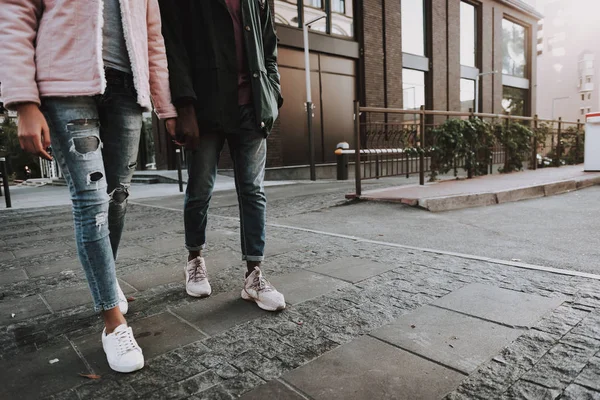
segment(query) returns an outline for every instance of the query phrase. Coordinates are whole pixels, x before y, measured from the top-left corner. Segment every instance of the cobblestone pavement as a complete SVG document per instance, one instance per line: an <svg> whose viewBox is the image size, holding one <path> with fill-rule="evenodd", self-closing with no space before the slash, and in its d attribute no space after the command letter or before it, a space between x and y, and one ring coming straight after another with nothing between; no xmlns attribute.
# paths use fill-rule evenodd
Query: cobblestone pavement
<svg viewBox="0 0 600 400"><path fill-rule="evenodd" d="M0 399L41 399L232 399L243 395L245 399L362 399L367 394L376 399L495 399L600 399L600 280L517 268L467 257L405 248L392 244L271 225L268 230L266 270L269 278L286 296L289 306L281 313L266 313L239 299L244 269L239 259L237 213L227 204L211 217L207 259L213 294L209 299L192 299L185 294L183 283L184 262L182 216L179 211L134 203L130 209L117 267L118 278L131 301L127 317L146 356L147 366L138 373L123 375L110 372L100 345L101 320L91 310L90 299L74 246L69 207L7 211L0 213L0 332ZM303 198L293 213L316 212L334 197ZM274 201L270 216L289 215L285 201ZM101 379L89 379L80 375L98 375ZM326 220L316 230L326 231Z"/></svg>

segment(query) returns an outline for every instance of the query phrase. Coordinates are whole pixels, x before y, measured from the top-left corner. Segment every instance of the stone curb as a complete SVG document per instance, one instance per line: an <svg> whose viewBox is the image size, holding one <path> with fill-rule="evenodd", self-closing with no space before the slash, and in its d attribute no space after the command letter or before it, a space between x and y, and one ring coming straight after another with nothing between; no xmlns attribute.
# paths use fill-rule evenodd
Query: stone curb
<svg viewBox="0 0 600 400"><path fill-rule="evenodd" d="M596 185L600 185L600 177L596 176L587 178L586 177L547 183L545 184L506 190L495 192L487 192L468 194L461 194L429 198L372 198L366 195L360 197L361 200L366 200L399 203L415 207L419 207L432 212L439 212L492 205L519 201L551 196L570 192L591 187Z"/></svg>

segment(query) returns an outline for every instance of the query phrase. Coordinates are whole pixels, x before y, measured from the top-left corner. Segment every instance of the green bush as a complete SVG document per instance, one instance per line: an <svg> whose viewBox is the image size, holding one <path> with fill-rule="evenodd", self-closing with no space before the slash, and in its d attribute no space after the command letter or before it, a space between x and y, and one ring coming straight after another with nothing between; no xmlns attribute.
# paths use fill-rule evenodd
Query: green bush
<svg viewBox="0 0 600 400"><path fill-rule="evenodd" d="M453 169L456 159L463 159L465 168L471 176L486 174L490 147L493 142L493 133L492 126L487 122L478 118L472 118L467 120L457 119L450 119L440 126L431 131L434 145L429 148L428 152L432 159L431 174L431 180L434 181L438 175L447 173Z"/></svg>
<svg viewBox="0 0 600 400"><path fill-rule="evenodd" d="M501 144L504 149L506 158L505 165L499 171L502 173L508 173L523 170L523 161L531 158L534 133L527 127L516 122L511 121L507 124L497 124L494 130L497 141Z"/></svg>

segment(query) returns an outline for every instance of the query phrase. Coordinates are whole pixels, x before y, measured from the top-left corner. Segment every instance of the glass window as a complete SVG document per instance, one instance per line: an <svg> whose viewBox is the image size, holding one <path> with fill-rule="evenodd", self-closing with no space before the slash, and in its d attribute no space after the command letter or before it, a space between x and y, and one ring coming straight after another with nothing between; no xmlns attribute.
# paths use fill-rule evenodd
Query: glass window
<svg viewBox="0 0 600 400"><path fill-rule="evenodd" d="M475 81L470 79L461 79L460 84L460 89L461 111L464 112L468 112L471 110L475 110Z"/></svg>
<svg viewBox="0 0 600 400"><path fill-rule="evenodd" d="M477 11L475 6L465 2L461 2L460 15L460 61L462 65L473 67L476 67L477 30L476 19Z"/></svg>
<svg viewBox="0 0 600 400"><path fill-rule="evenodd" d="M331 33L334 35L349 37L354 37L353 14L353 5L352 0L331 0L331 7L332 11L331 16Z"/></svg>
<svg viewBox="0 0 600 400"><path fill-rule="evenodd" d="M401 0L402 40L402 52L423 56L425 56L425 27L424 4L424 0Z"/></svg>
<svg viewBox="0 0 600 400"><path fill-rule="evenodd" d="M502 106L505 112L510 112L511 115L520 116L525 116L527 109L527 102L528 90L524 89L514 88L515 87L503 86L503 95Z"/></svg>
<svg viewBox="0 0 600 400"><path fill-rule="evenodd" d="M526 78L527 54L526 38L527 36L525 27L517 24L508 20L504 19L502 24L503 32L503 74L524 78Z"/></svg>
<svg viewBox="0 0 600 400"><path fill-rule="evenodd" d="M418 109L423 105L425 105L425 72L409 69L403 69L403 99L404 109Z"/></svg>
<svg viewBox="0 0 600 400"><path fill-rule="evenodd" d="M588 94L588 99L591 99L591 94L592 93Z"/></svg>
<svg viewBox="0 0 600 400"><path fill-rule="evenodd" d="M298 8L297 4L297 0L275 0L274 6L275 10L274 17L276 24L299 27Z"/></svg>
<svg viewBox="0 0 600 400"><path fill-rule="evenodd" d="M319 8L323 8L323 4L322 0L303 0L303 2L304 6L309 7Z"/></svg>
<svg viewBox="0 0 600 400"><path fill-rule="evenodd" d="M581 98L582 101L585 100L585 94L583 94L582 93Z"/></svg>
<svg viewBox="0 0 600 400"><path fill-rule="evenodd" d="M586 83L590 83L592 82L592 78L591 76L587 76L586 79Z"/></svg>

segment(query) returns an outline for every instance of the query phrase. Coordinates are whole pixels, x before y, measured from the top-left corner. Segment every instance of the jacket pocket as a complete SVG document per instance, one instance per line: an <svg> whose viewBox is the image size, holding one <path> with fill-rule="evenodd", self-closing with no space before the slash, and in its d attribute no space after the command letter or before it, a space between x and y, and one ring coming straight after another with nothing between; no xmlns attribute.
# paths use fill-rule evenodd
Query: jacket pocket
<svg viewBox="0 0 600 400"><path fill-rule="evenodd" d="M261 77L260 82L261 86L260 91L260 109L259 111L261 128L269 132L272 128L276 119L278 118L279 110L279 99L281 96L278 90L270 78L265 72L261 72Z"/></svg>

